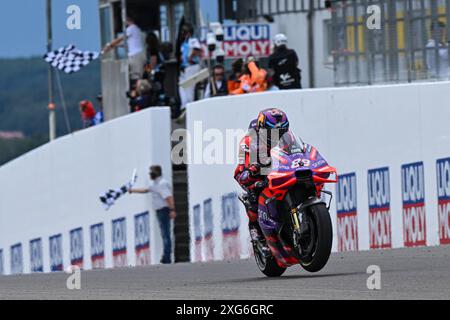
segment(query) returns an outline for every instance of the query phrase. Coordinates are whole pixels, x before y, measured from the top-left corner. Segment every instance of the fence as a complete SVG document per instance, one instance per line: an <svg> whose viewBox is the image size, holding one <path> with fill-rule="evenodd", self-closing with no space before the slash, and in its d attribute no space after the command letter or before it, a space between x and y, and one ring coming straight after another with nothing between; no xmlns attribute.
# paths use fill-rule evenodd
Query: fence
<svg viewBox="0 0 450 320"><path fill-rule="evenodd" d="M449 54L446 34L449 30L450 0L346 0L344 1L332 1L332 30L335 82L337 86L348 85L408 82L430 80L449 80ZM380 28L371 28L366 23L370 17L380 18ZM367 11L369 6L376 6L374 11Z"/></svg>

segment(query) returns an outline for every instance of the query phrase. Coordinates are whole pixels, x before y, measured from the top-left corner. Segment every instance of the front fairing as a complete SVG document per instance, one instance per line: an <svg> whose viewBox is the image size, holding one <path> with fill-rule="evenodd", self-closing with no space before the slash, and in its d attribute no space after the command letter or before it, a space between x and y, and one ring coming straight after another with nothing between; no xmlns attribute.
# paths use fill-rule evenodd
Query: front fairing
<svg viewBox="0 0 450 320"><path fill-rule="evenodd" d="M302 175L301 171L312 173L313 179L319 182L334 182L326 180L332 171L335 169L331 167L315 147L305 143L290 131L283 136L275 147L271 151L272 167L268 178L271 187L276 188L288 188L296 183L296 177Z"/></svg>

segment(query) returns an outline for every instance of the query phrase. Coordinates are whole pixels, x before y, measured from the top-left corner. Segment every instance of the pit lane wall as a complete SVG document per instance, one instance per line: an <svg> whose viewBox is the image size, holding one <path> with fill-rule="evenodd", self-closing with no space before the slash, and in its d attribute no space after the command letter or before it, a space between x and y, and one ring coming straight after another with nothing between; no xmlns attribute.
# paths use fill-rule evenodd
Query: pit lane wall
<svg viewBox="0 0 450 320"><path fill-rule="evenodd" d="M171 182L170 141L170 112L168 108L155 108L117 119L96 127L74 133L43 146L0 168L0 273L11 274L58 271L65 270L72 265L78 265L84 269L122 267L159 263L162 252L162 244L157 220L152 208L151 197L147 195L123 195L108 212L103 207L98 197L110 189L116 189L130 181L134 167L139 171L136 187L148 186L148 168L150 164L159 164L163 167L164 177Z"/></svg>
<svg viewBox="0 0 450 320"><path fill-rule="evenodd" d="M236 197L241 191L232 177L237 159L237 149L233 150L232 159L234 164L206 164L198 154L199 143L203 143L203 158L214 152L211 144L225 136L226 129L241 129L239 139L223 139L223 143L237 146L242 134L261 109L276 106L286 111L290 120L292 130L318 149L331 165L338 169L340 180L338 185L328 185L326 189L334 193L330 211L333 223L333 251L363 250L417 246L433 246L450 243L449 215L450 187L450 82L403 85L321 89L313 90L274 92L206 100L188 106L187 125L195 142L190 151L196 151L197 157L189 167L189 192L191 247L191 262L246 258L251 255L247 225L248 221L243 206Z"/></svg>

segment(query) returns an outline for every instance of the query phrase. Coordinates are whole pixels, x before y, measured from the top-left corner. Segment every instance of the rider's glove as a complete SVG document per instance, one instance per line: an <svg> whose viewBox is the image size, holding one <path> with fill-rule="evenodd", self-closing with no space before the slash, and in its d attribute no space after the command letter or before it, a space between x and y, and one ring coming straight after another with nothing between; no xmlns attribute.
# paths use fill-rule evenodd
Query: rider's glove
<svg viewBox="0 0 450 320"><path fill-rule="evenodd" d="M252 176L256 176L259 175L261 167L259 164L251 164L248 169L250 173Z"/></svg>

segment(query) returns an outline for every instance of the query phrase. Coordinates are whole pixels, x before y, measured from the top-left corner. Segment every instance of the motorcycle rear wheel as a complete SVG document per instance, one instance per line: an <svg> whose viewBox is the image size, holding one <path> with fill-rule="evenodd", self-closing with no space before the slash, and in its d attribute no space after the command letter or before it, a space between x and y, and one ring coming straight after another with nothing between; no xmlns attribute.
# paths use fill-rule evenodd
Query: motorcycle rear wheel
<svg viewBox="0 0 450 320"><path fill-rule="evenodd" d="M311 233L315 236L309 241L314 241L314 251L310 254L309 254L307 259L301 259L300 264L306 271L314 273L319 271L325 267L331 253L333 236L332 228L332 224L329 212L325 205L326 204L318 204L308 208L314 231Z"/></svg>
<svg viewBox="0 0 450 320"><path fill-rule="evenodd" d="M262 273L268 277L280 277L286 270L286 268L283 268L278 265L275 259L272 255L269 257L265 257L261 251L254 245L253 247L256 263L259 269Z"/></svg>

